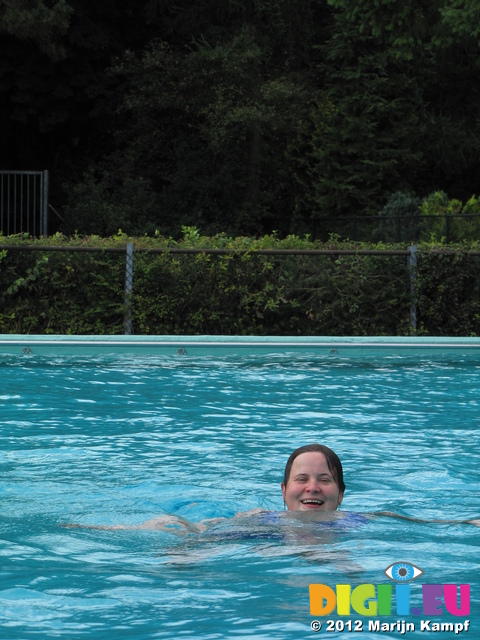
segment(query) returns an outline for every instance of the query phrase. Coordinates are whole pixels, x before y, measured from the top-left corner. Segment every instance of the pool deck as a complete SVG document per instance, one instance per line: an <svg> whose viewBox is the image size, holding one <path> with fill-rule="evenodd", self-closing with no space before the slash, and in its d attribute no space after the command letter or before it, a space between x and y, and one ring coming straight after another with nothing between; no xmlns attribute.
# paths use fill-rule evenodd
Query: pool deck
<svg viewBox="0 0 480 640"><path fill-rule="evenodd" d="M343 356L347 357L373 355L431 355L480 356L480 338L412 337L309 337L294 336L290 337L267 336L263 337L247 336L109 336L100 335L82 336L52 335L28 335L0 334L0 355L92 355L125 354L182 356L280 354L292 352L310 354L318 356Z"/></svg>

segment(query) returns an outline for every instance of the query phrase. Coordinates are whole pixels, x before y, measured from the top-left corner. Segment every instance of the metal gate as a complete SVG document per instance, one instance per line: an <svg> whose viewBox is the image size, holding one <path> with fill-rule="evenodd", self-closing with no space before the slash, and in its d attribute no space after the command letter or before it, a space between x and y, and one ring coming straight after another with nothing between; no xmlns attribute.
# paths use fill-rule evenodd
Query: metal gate
<svg viewBox="0 0 480 640"><path fill-rule="evenodd" d="M30 236L48 236L48 171L0 171L0 231L5 235L26 233Z"/></svg>

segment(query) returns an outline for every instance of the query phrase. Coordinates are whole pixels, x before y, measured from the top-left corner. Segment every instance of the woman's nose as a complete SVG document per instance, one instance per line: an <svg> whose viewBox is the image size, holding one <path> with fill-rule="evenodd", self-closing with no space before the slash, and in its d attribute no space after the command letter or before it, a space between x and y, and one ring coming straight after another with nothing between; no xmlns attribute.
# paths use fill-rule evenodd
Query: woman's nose
<svg viewBox="0 0 480 640"><path fill-rule="evenodd" d="M315 479L311 479L308 483L307 485L307 489L308 491L316 493L320 491L320 486L319 482Z"/></svg>

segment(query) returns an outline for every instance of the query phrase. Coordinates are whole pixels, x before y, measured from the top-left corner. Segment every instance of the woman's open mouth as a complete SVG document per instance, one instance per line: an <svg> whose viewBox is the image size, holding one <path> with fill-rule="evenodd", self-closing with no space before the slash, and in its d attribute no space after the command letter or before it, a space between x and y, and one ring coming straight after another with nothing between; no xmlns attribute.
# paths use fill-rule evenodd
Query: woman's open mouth
<svg viewBox="0 0 480 640"><path fill-rule="evenodd" d="M321 507L324 503L324 501L319 499L303 499L305 500L301 500L301 503L306 506L310 508Z"/></svg>

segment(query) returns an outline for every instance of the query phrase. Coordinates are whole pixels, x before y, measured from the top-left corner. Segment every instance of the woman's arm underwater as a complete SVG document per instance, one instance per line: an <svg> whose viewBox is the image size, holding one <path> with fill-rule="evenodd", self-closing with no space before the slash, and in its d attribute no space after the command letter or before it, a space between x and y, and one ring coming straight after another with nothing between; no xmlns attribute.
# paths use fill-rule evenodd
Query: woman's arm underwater
<svg viewBox="0 0 480 640"><path fill-rule="evenodd" d="M65 528L74 528L100 530L158 530L181 536L189 536L202 533L211 527L221 522L254 515L264 512L263 509L258 508L245 512L239 512L233 518L221 517L205 519L197 523L191 522L182 516L178 516L167 514L149 520L137 525L99 525L77 524L60 524Z"/></svg>
<svg viewBox="0 0 480 640"><path fill-rule="evenodd" d="M382 511L364 515L374 518L379 516L387 517L421 523L444 524L469 524L480 528L480 518L460 520L456 519L424 519L403 515L388 511Z"/></svg>
<svg viewBox="0 0 480 640"><path fill-rule="evenodd" d="M114 525L99 525L77 524L62 524L61 526L65 528L74 528L100 530L159 530L175 534L181 536L186 536L201 533L204 529L202 523L193 523L180 516L167 515L163 515L137 525L124 525L120 524Z"/></svg>

